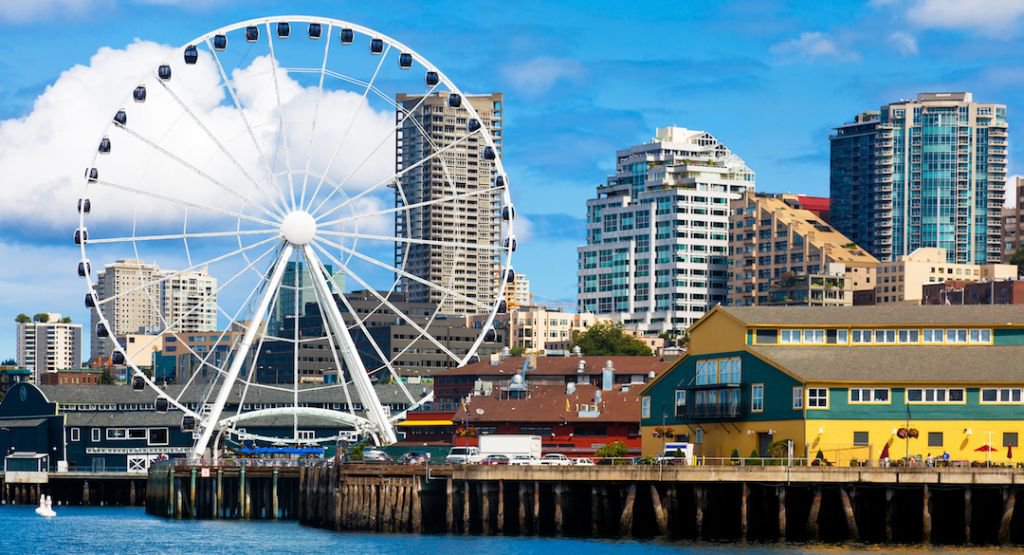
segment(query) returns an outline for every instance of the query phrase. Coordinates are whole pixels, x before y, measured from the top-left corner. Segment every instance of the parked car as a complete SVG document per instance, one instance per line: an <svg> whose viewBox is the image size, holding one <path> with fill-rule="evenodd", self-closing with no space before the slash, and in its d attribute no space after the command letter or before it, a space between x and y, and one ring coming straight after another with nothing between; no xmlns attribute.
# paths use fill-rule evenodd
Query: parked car
<svg viewBox="0 0 1024 555"><path fill-rule="evenodd" d="M595 462L591 459L586 457L576 458L572 459L572 464L575 466L594 466Z"/></svg>
<svg viewBox="0 0 1024 555"><path fill-rule="evenodd" d="M400 461L404 464L429 464L430 458L430 454L425 452L408 452L401 456Z"/></svg>
<svg viewBox="0 0 1024 555"><path fill-rule="evenodd" d="M383 451L378 449L363 449L363 461L367 463L389 463L393 462L393 458L390 455Z"/></svg>
<svg viewBox="0 0 1024 555"><path fill-rule="evenodd" d="M446 464L470 464L476 461L480 454L479 448L474 446L457 446L451 448L445 460Z"/></svg>
<svg viewBox="0 0 1024 555"><path fill-rule="evenodd" d="M505 455L501 454L490 454L483 459L480 464L487 465L508 465L510 462L509 458Z"/></svg>
<svg viewBox="0 0 1024 555"><path fill-rule="evenodd" d="M534 465L539 463L539 459L537 459L528 455L515 455L510 459L509 464L515 466L529 466Z"/></svg>
<svg viewBox="0 0 1024 555"><path fill-rule="evenodd" d="M540 466L572 466L572 461L563 454L557 453L551 453L543 456L540 460Z"/></svg>

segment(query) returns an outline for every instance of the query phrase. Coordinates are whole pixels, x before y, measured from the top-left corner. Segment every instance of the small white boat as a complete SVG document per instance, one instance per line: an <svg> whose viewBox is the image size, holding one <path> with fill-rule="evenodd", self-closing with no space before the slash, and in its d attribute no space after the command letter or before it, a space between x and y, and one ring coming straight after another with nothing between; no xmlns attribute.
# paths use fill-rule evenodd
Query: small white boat
<svg viewBox="0 0 1024 555"><path fill-rule="evenodd" d="M35 510L36 514L40 516L47 517L56 517L56 512L52 508L52 501L51 496L47 495L45 496L40 496L40 502L39 506Z"/></svg>

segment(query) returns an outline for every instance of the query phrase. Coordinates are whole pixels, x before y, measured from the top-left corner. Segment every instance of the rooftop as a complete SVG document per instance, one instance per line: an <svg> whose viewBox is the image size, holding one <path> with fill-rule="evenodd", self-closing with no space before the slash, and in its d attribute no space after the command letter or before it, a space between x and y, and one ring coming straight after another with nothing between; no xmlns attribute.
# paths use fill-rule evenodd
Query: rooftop
<svg viewBox="0 0 1024 555"><path fill-rule="evenodd" d="M64 404L98 404L153 403L158 395L151 389L136 391L129 385L36 385L49 401ZM343 403L345 399L343 390L340 386L329 388L312 386L300 386L299 401L315 403ZM290 405L294 401L292 392L274 390L258 387L250 387L245 396L245 403L282 403ZM375 389L383 404L409 404L408 400L397 384L375 384ZM184 403L198 403L206 395L203 386L193 386L188 389L180 400ZM406 385L413 397L419 397L432 390L431 385ZM237 384L232 390L228 400L228 404L238 404L243 386ZM178 397L183 387L179 385L168 385L162 389L171 397Z"/></svg>
<svg viewBox="0 0 1024 555"><path fill-rule="evenodd" d="M586 407L581 414L581 405L594 405L595 393L601 388L588 384L576 385L573 393L567 395L565 386L555 385L537 385L529 387L527 397L519 399L501 398L497 396L471 396L465 408L460 407L453 418L454 422L476 424L490 422L599 422L639 422L640 416L639 387L628 388L625 392L621 387L608 391L601 391L601 398L596 411L587 412Z"/></svg>
<svg viewBox="0 0 1024 555"><path fill-rule="evenodd" d="M584 361L584 374L592 375L599 374L610 360L616 373L625 374L647 374L652 371L658 374L670 367L676 360L651 356L572 356L568 357L536 357L536 368L527 370L527 376L546 375L567 375L578 374L579 361ZM519 373L528 357L508 357L500 359L497 365L493 365L485 358L478 362L436 374L435 376L509 376Z"/></svg>
<svg viewBox="0 0 1024 555"><path fill-rule="evenodd" d="M963 306L886 304L871 306L828 307L717 307L713 310L722 311L749 326L794 325L810 326L819 325L913 325L927 326L932 325L953 326L1024 326L1024 305L971 305Z"/></svg>
<svg viewBox="0 0 1024 555"><path fill-rule="evenodd" d="M1006 364L1010 360L1019 360L1021 347L991 346L969 346L953 348L938 346L897 346L806 349L796 349L779 346L751 346L752 351L778 364L804 381L830 382L897 383L917 383L960 384L981 383L1000 384L1024 382L1024 377L1018 364Z"/></svg>

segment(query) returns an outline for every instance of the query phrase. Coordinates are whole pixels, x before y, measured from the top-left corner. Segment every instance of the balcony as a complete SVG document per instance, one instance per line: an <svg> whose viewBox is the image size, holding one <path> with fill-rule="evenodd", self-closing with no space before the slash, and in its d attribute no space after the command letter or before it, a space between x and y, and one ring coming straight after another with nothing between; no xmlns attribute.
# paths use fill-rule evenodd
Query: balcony
<svg viewBox="0 0 1024 555"><path fill-rule="evenodd" d="M687 406L683 412L685 418L692 419L718 419L727 420L740 419L745 417L745 412L738 402L730 402L728 403L721 403L691 404Z"/></svg>

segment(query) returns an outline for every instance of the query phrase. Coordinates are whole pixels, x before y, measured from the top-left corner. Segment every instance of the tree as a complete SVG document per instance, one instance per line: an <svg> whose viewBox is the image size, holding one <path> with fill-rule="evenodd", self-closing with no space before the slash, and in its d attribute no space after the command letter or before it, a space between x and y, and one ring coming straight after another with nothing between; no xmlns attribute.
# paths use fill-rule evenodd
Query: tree
<svg viewBox="0 0 1024 555"><path fill-rule="evenodd" d="M526 351L526 347L519 345L510 348L510 355L515 357L519 357L524 355Z"/></svg>
<svg viewBox="0 0 1024 555"><path fill-rule="evenodd" d="M33 316L33 321L40 323L49 323L49 313L38 313Z"/></svg>
<svg viewBox="0 0 1024 555"><path fill-rule="evenodd" d="M595 452L595 457L606 458L622 458L628 456L628 446L622 441L615 441L598 448Z"/></svg>
<svg viewBox="0 0 1024 555"><path fill-rule="evenodd" d="M650 348L640 340L625 333L622 324L607 322L598 322L583 332L577 330L573 332L572 341L573 345L580 347L581 353L586 356L618 355L649 356L653 353Z"/></svg>
<svg viewBox="0 0 1024 555"><path fill-rule="evenodd" d="M69 316L65 316L60 319L60 323L67 324L71 323L72 321L71 317Z"/></svg>
<svg viewBox="0 0 1024 555"><path fill-rule="evenodd" d="M108 385L115 383L111 372L109 368L103 368L100 379L100 384Z"/></svg>
<svg viewBox="0 0 1024 555"><path fill-rule="evenodd" d="M1009 257L1008 262L1017 266L1018 270L1018 276L1024 274L1024 245L1015 250L1013 254Z"/></svg>
<svg viewBox="0 0 1024 555"><path fill-rule="evenodd" d="M0 366L15 366L18 364L17 363L15 359L8 358L0 362Z"/></svg>
<svg viewBox="0 0 1024 555"><path fill-rule="evenodd" d="M21 313L16 316L15 321L20 324L23 324L28 323L32 321L30 317L27 314Z"/></svg>

